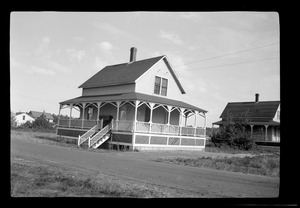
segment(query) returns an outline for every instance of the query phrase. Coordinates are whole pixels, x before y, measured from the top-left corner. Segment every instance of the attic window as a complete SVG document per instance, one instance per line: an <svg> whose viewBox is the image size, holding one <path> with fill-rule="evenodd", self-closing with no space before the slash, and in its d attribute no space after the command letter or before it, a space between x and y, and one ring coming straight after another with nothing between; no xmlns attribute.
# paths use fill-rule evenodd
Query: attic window
<svg viewBox="0 0 300 208"><path fill-rule="evenodd" d="M168 81L167 79L156 76L155 77L154 90L154 94L166 96L167 95L167 91Z"/></svg>

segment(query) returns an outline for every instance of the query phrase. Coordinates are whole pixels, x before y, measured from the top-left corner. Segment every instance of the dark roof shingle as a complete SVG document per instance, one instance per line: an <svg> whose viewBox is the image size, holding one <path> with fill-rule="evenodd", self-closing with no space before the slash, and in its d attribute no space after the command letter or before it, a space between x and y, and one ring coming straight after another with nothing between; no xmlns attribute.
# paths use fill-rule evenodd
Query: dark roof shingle
<svg viewBox="0 0 300 208"><path fill-rule="evenodd" d="M85 82L78 87L80 88L86 88L106 86L134 83L136 79L137 79L155 64L165 56L159 56L157 57L151 58L132 62L119 64L115 65L106 66Z"/></svg>
<svg viewBox="0 0 300 208"><path fill-rule="evenodd" d="M29 115L35 119L39 117L44 114L46 117L46 119L50 119L53 120L54 119L52 115L50 113L42 112L35 111L31 111L27 114Z"/></svg>
<svg viewBox="0 0 300 208"><path fill-rule="evenodd" d="M255 102L232 102L227 104L220 117L221 118L226 118L228 113L232 114L233 117L237 117L244 113L248 111L249 113L249 118L273 118L275 115L280 104L280 101L261 101L257 103Z"/></svg>

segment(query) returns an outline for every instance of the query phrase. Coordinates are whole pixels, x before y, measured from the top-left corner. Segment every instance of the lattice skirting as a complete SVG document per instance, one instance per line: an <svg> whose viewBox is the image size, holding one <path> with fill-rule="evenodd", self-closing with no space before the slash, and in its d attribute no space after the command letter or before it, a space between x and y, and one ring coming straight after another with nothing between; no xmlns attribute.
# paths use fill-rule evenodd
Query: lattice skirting
<svg viewBox="0 0 300 208"><path fill-rule="evenodd" d="M132 135L122 134L112 134L112 141L115 142L128 143L132 143Z"/></svg>
<svg viewBox="0 0 300 208"><path fill-rule="evenodd" d="M151 135L135 135L135 144L139 145L143 144L148 145L152 145L156 146L157 145L176 146L204 146L205 144L205 138L200 138L194 139L196 138L172 137L161 136Z"/></svg>

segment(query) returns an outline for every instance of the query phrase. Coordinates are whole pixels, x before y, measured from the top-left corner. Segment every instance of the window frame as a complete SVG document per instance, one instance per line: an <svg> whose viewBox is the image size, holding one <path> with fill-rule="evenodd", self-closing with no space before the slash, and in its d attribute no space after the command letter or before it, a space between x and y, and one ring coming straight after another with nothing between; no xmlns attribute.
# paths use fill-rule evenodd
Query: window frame
<svg viewBox="0 0 300 208"><path fill-rule="evenodd" d="M168 86L168 80L169 79L158 76L155 76L154 83L154 94L156 95L167 96ZM166 85L167 86L163 86L163 81L165 81ZM159 85L157 81L157 80L159 79Z"/></svg>

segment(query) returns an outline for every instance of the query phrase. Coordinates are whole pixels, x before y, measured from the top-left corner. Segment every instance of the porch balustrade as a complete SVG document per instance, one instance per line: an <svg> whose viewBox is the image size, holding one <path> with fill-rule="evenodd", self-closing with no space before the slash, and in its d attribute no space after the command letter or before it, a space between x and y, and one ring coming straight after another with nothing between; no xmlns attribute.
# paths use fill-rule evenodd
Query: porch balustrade
<svg viewBox="0 0 300 208"><path fill-rule="evenodd" d="M130 121L119 121L113 120L112 130L117 131L121 131L132 132L134 128L134 122Z"/></svg>
<svg viewBox="0 0 300 208"><path fill-rule="evenodd" d="M144 133L149 133L160 134L189 136L205 136L204 133L205 133L205 129L200 127L195 128L193 127L183 127L176 125L161 124L155 123L142 122L138 121L135 123L132 121L121 121L113 120L112 126L112 130L115 131L133 132L135 129L135 132ZM71 119L71 124L69 119L60 119L59 122L59 126L61 127L82 128L82 119ZM98 120L83 120L83 128L91 128L97 124L97 121ZM98 121L99 124L101 122L99 121Z"/></svg>

